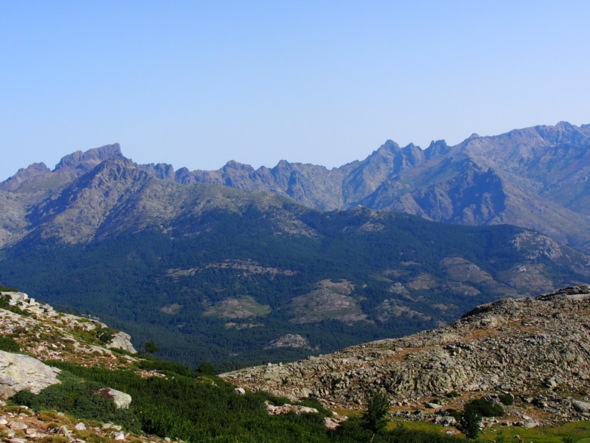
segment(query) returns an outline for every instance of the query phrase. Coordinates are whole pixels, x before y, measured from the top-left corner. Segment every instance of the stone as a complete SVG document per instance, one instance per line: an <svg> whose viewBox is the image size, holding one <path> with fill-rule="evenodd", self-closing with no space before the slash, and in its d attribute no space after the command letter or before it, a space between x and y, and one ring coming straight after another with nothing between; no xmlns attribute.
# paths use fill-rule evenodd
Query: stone
<svg viewBox="0 0 590 443"><path fill-rule="evenodd" d="M109 398L112 399L117 409L128 409L130 404L131 404L132 398L129 394L110 388L104 388L95 392L95 394L105 398Z"/></svg>
<svg viewBox="0 0 590 443"><path fill-rule="evenodd" d="M590 413L590 403L578 400L572 400L572 404L575 409L580 412L586 413Z"/></svg>
<svg viewBox="0 0 590 443"><path fill-rule="evenodd" d="M330 417L325 417L324 420L325 428L331 431L335 430L340 427L340 423L339 423L332 418Z"/></svg>
<svg viewBox="0 0 590 443"><path fill-rule="evenodd" d="M37 394L46 387L60 383L57 377L61 370L46 365L35 358L20 354L16 354L0 351L0 397L6 399L23 390L28 390L35 394Z"/></svg>
<svg viewBox="0 0 590 443"><path fill-rule="evenodd" d="M245 389L241 387L238 387L234 389L234 392L239 395L245 395L246 393Z"/></svg>
<svg viewBox="0 0 590 443"><path fill-rule="evenodd" d="M60 426L55 430L55 432L56 434L61 435L68 437L71 435L72 431L64 425Z"/></svg>
<svg viewBox="0 0 590 443"><path fill-rule="evenodd" d="M267 411L269 415L277 415L286 414L292 412L298 415L306 413L312 413L317 414L318 410L314 408L303 406L296 405L286 404L279 406L272 405L267 403Z"/></svg>
<svg viewBox="0 0 590 443"><path fill-rule="evenodd" d="M439 425L446 426L453 426L457 424L457 423L456 419L452 416L437 416L436 415L434 423Z"/></svg>
<svg viewBox="0 0 590 443"><path fill-rule="evenodd" d="M431 402L427 402L426 405L428 408L433 409L438 409L442 407L440 404L435 403Z"/></svg>
<svg viewBox="0 0 590 443"><path fill-rule="evenodd" d="M28 426L26 423L22 422L13 422L8 425L10 429L17 431L20 430L24 430L28 428Z"/></svg>
<svg viewBox="0 0 590 443"><path fill-rule="evenodd" d="M106 346L109 348L114 348L121 349L128 352L132 354L136 354L137 352L133 346L131 342L131 336L125 332L119 331L114 336L110 343Z"/></svg>
<svg viewBox="0 0 590 443"><path fill-rule="evenodd" d="M552 389L558 386L558 383L555 377L553 376L545 380L545 386L548 388Z"/></svg>
<svg viewBox="0 0 590 443"><path fill-rule="evenodd" d="M86 431L87 429L86 425L84 423L80 422L77 424L76 424L74 428L78 431Z"/></svg>

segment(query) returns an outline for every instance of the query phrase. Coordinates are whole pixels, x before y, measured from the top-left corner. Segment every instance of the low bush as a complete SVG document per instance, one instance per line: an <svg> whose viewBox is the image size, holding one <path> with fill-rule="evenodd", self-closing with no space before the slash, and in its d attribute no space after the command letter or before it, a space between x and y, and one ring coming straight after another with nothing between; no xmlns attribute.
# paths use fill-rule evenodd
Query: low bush
<svg viewBox="0 0 590 443"><path fill-rule="evenodd" d="M465 411L472 410L484 417L498 417L504 415L504 410L501 405L485 399L481 398L482 399L476 399L466 403L464 409Z"/></svg>
<svg viewBox="0 0 590 443"><path fill-rule="evenodd" d="M116 409L113 400L94 394L99 390L107 386L103 384L78 379L66 373L61 373L62 383L50 386L36 395L26 390L20 391L10 399L13 403L26 406L35 410L50 409L69 413L78 418L98 420L106 422L116 422L133 431L140 431L139 421L133 411L124 409Z"/></svg>
<svg viewBox="0 0 590 443"><path fill-rule="evenodd" d="M114 337L117 332L113 329L108 327L99 327L94 330L95 335L98 340L103 344L108 344L112 341Z"/></svg>
<svg viewBox="0 0 590 443"><path fill-rule="evenodd" d="M13 353L17 353L20 352L21 348L20 344L18 343L13 339L9 337L0 336L0 350Z"/></svg>
<svg viewBox="0 0 590 443"><path fill-rule="evenodd" d="M140 369L148 370L152 370L165 373L172 373L182 375L188 377L193 376L193 371L185 365L181 363L169 361L161 360L157 358L148 356L145 359L140 361L137 366Z"/></svg>
<svg viewBox="0 0 590 443"><path fill-rule="evenodd" d="M298 415L292 413L276 416L268 415L265 402L280 405L287 401L264 392L248 392L244 395L237 395L234 386L215 376L198 376L191 370L191 378L180 374L189 370L154 359L140 365L162 371L167 368L168 377L142 378L132 370L120 370L114 371L98 368L85 368L66 362L50 362L54 366L60 367L62 384L49 387L37 395L22 391L14 397L14 401L37 410L51 408L81 418L118 423L130 430L140 430L146 433L187 441L254 442L266 441L271 442L355 442L359 441L390 442L455 442L459 440L450 437L399 429L391 432L383 428L376 433L369 427L365 417L352 418L343 424L342 428L334 432L327 431L324 425L324 417L332 415L315 400L305 400L305 405L317 408L321 412ZM128 410L116 410L110 400L92 395L98 388L107 386L131 394L133 400ZM376 401L376 421L381 417L380 403Z"/></svg>

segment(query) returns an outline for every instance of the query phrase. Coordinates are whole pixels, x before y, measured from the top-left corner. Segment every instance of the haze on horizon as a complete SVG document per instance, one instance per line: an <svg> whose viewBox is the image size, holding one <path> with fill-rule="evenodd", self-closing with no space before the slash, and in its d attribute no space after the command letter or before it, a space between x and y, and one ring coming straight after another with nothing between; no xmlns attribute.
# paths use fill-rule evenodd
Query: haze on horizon
<svg viewBox="0 0 590 443"><path fill-rule="evenodd" d="M490 136L517 128L568 121L576 125L588 123L590 63L586 55L590 34L587 25L590 3L580 0L558 1L405 1L243 2L121 1L81 2L64 0L51 2L0 0L1 97L0 180L6 179L22 167L41 160L51 168L67 153L119 142L124 155L142 164L163 162L191 169L217 169L230 160L261 166L274 166L280 159L335 167L367 156L389 138L403 146L412 142L425 148L431 140L446 139L449 144L456 144L474 132Z"/></svg>

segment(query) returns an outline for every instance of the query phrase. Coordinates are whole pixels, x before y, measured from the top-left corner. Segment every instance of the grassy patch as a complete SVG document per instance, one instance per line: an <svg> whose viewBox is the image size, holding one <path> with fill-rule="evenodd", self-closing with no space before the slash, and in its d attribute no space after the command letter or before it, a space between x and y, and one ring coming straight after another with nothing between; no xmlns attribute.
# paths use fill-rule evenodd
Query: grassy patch
<svg viewBox="0 0 590 443"><path fill-rule="evenodd" d="M565 437L570 437L577 443L590 443L590 421L574 422L557 426L526 429L519 427L494 427L487 429L480 435L479 439L483 441L492 441L497 440L499 436L503 436L506 443L517 441L516 435L519 435L525 442L542 443L563 443Z"/></svg>
<svg viewBox="0 0 590 443"><path fill-rule="evenodd" d="M504 443L514 443L518 442L517 435L526 442L539 443L564 443L564 437L572 438L577 443L590 443L590 421L568 423L556 426L527 429L520 427L511 427L495 426L484 429L478 437L477 441L485 442L502 441L503 438ZM434 434L442 434L444 429L449 429L442 426L427 422L402 422L405 428L410 430L428 432ZM388 429L393 430L401 423L396 421L391 421L388 425Z"/></svg>

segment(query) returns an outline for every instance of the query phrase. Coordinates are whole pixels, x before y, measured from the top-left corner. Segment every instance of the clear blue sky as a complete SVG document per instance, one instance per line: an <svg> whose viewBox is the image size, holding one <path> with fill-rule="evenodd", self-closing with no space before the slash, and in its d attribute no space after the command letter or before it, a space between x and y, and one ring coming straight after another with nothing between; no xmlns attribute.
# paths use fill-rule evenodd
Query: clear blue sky
<svg viewBox="0 0 590 443"><path fill-rule="evenodd" d="M487 136L522 127L568 121L577 125L590 122L590 1L499 0L379 1L316 0L312 1L51 0L0 0L0 181L33 162L42 161L52 168L63 155L119 141L125 155L140 163L163 162L191 169L217 169L231 159L256 166L274 166L280 159L335 166L366 157L388 138L404 145L413 142L425 148L433 139L446 139L449 144L456 144L474 132Z"/></svg>

